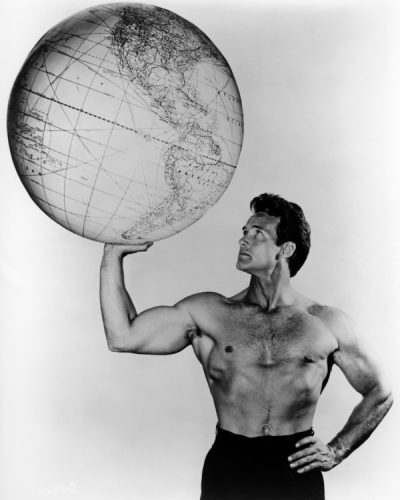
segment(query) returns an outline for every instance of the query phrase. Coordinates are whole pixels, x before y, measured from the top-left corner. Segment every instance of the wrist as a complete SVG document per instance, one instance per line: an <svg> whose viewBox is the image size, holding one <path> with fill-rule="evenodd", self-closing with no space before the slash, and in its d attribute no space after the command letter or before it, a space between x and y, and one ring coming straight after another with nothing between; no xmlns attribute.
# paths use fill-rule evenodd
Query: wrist
<svg viewBox="0 0 400 500"><path fill-rule="evenodd" d="M340 463L345 459L347 455L345 451L345 448L338 443L334 443L333 441L327 445L331 451L334 457L336 464L336 465Z"/></svg>
<svg viewBox="0 0 400 500"><path fill-rule="evenodd" d="M117 260L122 261L125 255L124 250L121 246L110 243L105 243L104 248L103 256L103 260Z"/></svg>

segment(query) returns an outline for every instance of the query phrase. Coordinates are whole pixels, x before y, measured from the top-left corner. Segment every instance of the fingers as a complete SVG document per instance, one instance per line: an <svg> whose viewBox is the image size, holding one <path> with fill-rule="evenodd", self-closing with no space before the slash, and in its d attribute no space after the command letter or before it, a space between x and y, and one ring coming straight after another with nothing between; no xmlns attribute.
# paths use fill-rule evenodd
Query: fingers
<svg viewBox="0 0 400 500"><path fill-rule="evenodd" d="M291 469L292 468L296 468L309 464L309 463L314 461L317 457L317 449L311 449L310 447L308 454L303 456L303 457L292 460L289 459Z"/></svg>
<svg viewBox="0 0 400 500"><path fill-rule="evenodd" d="M298 447L308 445L307 447L289 456L288 458L291 468L297 468L305 464L308 464L314 460L318 451L317 440L314 436L310 436L299 441L295 446Z"/></svg>
<svg viewBox="0 0 400 500"><path fill-rule="evenodd" d="M316 436L312 435L313 436L308 436L298 441L295 445L296 448L299 448L306 445L310 444L314 444L318 442L319 440Z"/></svg>
<svg viewBox="0 0 400 500"><path fill-rule="evenodd" d="M147 251L153 244L153 242L144 242L143 244L123 245L121 245L121 250L123 255L127 255L132 253L143 252Z"/></svg>
<svg viewBox="0 0 400 500"><path fill-rule="evenodd" d="M293 454L288 457L289 461L290 462L294 461L298 459L306 456L309 455L310 451L315 451L315 447L319 439L314 436L309 436L307 437L302 439L295 444L296 449L297 448L301 448L307 446L307 447Z"/></svg>
<svg viewBox="0 0 400 500"><path fill-rule="evenodd" d="M324 471L329 470L337 464L334 454L330 448L330 447L314 436L310 436L303 439L296 443L296 448L305 447L288 457L290 468L295 469L299 473L304 473L313 470L322 470Z"/></svg>
<svg viewBox="0 0 400 500"><path fill-rule="evenodd" d="M153 245L153 242L149 241L142 244L127 245L123 245L126 249L128 252L147 251L149 247Z"/></svg>
<svg viewBox="0 0 400 500"><path fill-rule="evenodd" d="M329 457L321 456L318 452L310 456L300 460L297 464L293 463L289 466L294 469L298 469L295 471L300 474L313 470L327 471L334 467L337 464Z"/></svg>
<svg viewBox="0 0 400 500"><path fill-rule="evenodd" d="M313 470L322 470L321 465L318 461L314 461L308 465L297 470L297 473L301 474Z"/></svg>
<svg viewBox="0 0 400 500"><path fill-rule="evenodd" d="M121 256L123 257L129 254L140 252L144 252L148 250L153 244L153 242L150 241L141 243L133 244L120 244L106 243L104 247L105 253L117 256Z"/></svg>

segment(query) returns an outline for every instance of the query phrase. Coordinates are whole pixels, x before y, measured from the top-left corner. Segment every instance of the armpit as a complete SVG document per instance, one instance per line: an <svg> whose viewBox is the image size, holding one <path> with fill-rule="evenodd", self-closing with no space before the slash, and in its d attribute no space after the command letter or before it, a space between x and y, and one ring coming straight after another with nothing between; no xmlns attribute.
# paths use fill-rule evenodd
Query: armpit
<svg viewBox="0 0 400 500"><path fill-rule="evenodd" d="M186 331L185 336L186 339L191 343L192 343L194 339L202 336L202 333L200 329L198 328L191 329Z"/></svg>
<svg viewBox="0 0 400 500"><path fill-rule="evenodd" d="M321 394L328 382L332 369L334 362L334 357L332 352L328 357L327 360L327 373L322 383L321 390Z"/></svg>

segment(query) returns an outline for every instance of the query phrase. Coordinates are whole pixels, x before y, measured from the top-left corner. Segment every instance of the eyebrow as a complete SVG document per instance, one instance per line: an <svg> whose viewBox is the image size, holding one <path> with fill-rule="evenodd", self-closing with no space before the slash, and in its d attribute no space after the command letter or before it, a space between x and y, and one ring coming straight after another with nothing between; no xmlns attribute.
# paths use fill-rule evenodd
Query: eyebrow
<svg viewBox="0 0 400 500"><path fill-rule="evenodd" d="M268 229L257 224L253 224L249 227L254 228L256 228L265 232L270 233L270 231ZM247 230L247 226L243 226L242 229L243 232L246 228Z"/></svg>

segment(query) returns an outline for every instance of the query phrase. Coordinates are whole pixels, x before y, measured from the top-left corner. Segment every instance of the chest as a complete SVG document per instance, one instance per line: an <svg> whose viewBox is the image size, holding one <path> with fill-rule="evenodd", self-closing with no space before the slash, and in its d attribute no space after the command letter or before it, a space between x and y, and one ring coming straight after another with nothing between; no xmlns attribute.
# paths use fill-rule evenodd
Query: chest
<svg viewBox="0 0 400 500"><path fill-rule="evenodd" d="M252 308L242 308L232 310L221 331L221 335L219 339L219 351L222 356L233 359L260 363L264 365L273 365L295 361L309 363L316 362L327 357L332 349L332 338L330 333L319 319L303 311L286 309L271 313Z"/></svg>

